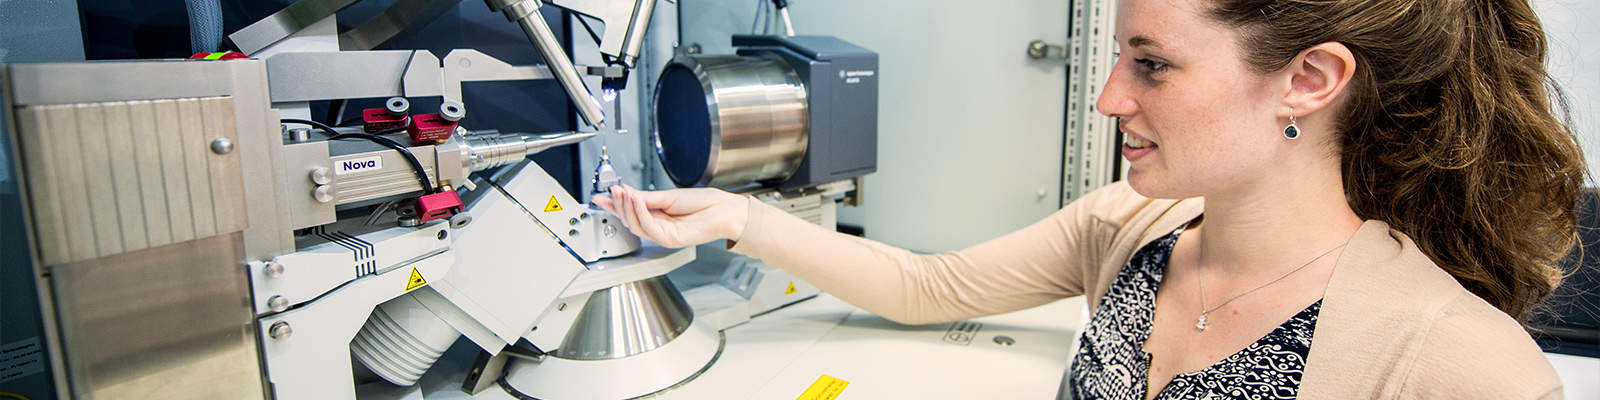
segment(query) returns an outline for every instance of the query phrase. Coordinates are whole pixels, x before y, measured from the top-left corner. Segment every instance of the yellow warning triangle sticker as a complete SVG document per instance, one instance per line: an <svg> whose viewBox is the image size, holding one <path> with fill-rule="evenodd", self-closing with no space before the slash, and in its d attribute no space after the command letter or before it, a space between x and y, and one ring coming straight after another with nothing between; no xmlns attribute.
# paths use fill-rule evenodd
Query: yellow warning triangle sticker
<svg viewBox="0 0 1600 400"><path fill-rule="evenodd" d="M405 289L407 292L423 286L427 284L427 282L420 273L417 268L413 267Z"/></svg>
<svg viewBox="0 0 1600 400"><path fill-rule="evenodd" d="M551 195L543 211L547 213L552 212L562 211L563 207L559 203L555 195Z"/></svg>
<svg viewBox="0 0 1600 400"><path fill-rule="evenodd" d="M791 295L797 292L797 290L795 285L792 281L790 282L789 282L786 290L785 291L785 295Z"/></svg>

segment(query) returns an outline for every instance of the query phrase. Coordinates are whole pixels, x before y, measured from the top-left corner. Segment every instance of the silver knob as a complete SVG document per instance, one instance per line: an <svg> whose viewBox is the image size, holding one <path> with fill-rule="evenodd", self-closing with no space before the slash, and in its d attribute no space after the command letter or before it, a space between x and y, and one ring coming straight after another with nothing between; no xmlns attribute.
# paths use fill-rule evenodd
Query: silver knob
<svg viewBox="0 0 1600 400"><path fill-rule="evenodd" d="M286 321L280 321L272 324L269 330L269 335L271 338L280 340L288 338L292 333L292 329Z"/></svg>
<svg viewBox="0 0 1600 400"><path fill-rule="evenodd" d="M263 272L266 276L275 278L284 275L285 267L280 263L276 261L270 261L263 268Z"/></svg>
<svg viewBox="0 0 1600 400"><path fill-rule="evenodd" d="M331 183L332 173L327 167L318 167L309 172L309 178L312 182L318 185L326 185Z"/></svg>
<svg viewBox="0 0 1600 400"><path fill-rule="evenodd" d="M234 148L234 143L230 140L226 138L217 138L211 142L210 147L213 152L220 155L229 154Z"/></svg>
<svg viewBox="0 0 1600 400"><path fill-rule="evenodd" d="M319 185L314 189L312 194L315 200L321 203L327 203L332 201L333 197L330 186L324 185Z"/></svg>
<svg viewBox="0 0 1600 400"><path fill-rule="evenodd" d="M293 142L304 142L309 140L310 128L300 127L289 129L289 139Z"/></svg>
<svg viewBox="0 0 1600 400"><path fill-rule="evenodd" d="M289 305L287 299L280 295L275 295L268 299L267 305L270 310L276 312L281 312L286 310Z"/></svg>

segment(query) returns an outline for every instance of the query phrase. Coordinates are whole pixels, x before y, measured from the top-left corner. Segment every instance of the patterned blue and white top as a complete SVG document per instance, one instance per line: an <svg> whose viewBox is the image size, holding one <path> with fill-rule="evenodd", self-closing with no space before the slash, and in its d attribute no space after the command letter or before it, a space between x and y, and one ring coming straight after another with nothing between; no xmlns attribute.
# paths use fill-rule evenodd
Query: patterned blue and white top
<svg viewBox="0 0 1600 400"><path fill-rule="evenodd" d="M1149 355L1143 351L1143 345L1150 335L1156 295L1175 243L1183 229L1179 230L1138 250L1111 285L1083 332L1079 349L1069 372L1071 394L1074 399L1144 399L1148 389ZM1290 399L1296 397L1321 304L1319 300L1246 348L1203 370L1178 375L1158 394L1157 399Z"/></svg>

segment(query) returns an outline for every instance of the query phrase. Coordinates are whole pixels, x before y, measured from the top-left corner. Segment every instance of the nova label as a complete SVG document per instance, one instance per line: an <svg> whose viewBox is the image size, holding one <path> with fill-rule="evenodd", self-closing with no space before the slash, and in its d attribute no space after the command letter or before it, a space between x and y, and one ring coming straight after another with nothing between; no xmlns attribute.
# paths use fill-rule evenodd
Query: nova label
<svg viewBox="0 0 1600 400"><path fill-rule="evenodd" d="M382 168L381 157L376 156L339 161L335 161L335 170L336 174L342 175L363 172Z"/></svg>

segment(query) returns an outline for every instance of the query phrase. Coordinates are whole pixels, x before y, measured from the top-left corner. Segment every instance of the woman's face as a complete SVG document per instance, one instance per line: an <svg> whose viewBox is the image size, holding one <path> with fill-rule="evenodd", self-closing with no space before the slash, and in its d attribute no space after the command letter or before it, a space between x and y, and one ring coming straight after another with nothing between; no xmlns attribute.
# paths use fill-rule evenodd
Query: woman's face
<svg viewBox="0 0 1600 400"><path fill-rule="evenodd" d="M1130 164L1127 180L1138 193L1155 198L1182 198L1232 192L1259 185L1273 166L1284 161L1282 126L1278 120L1282 106L1282 91L1274 97L1274 80L1250 70L1237 43L1238 33L1204 15L1205 0L1120 0L1115 33L1120 53L1096 105L1100 113L1116 118L1125 139L1121 151Z"/></svg>

